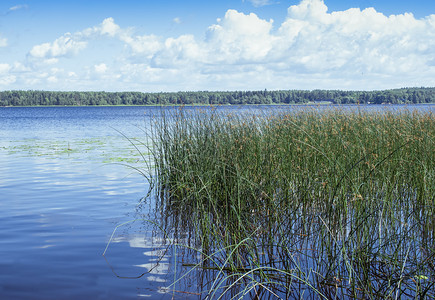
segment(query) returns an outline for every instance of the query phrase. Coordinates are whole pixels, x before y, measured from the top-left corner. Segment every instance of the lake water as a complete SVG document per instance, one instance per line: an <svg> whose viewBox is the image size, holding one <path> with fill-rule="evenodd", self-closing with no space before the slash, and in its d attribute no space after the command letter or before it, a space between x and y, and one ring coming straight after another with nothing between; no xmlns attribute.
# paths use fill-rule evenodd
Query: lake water
<svg viewBox="0 0 435 300"><path fill-rule="evenodd" d="M135 299L144 297L149 299L198 298L196 294L182 293L196 284L195 280L188 281L185 286L172 286L175 268L170 249L164 256L166 248L161 245L159 236L154 234L152 224L140 219L152 212L150 203L138 206L142 198L147 194L149 187L146 179L127 165L146 169L137 150L126 137L146 143L147 138L143 129L148 126L151 116L160 114L161 109L157 107L0 107L0 299ZM261 112L265 109L290 109L276 106L271 107L260 106L251 108L229 107L218 108L234 112L247 111ZM434 111L434 105L405 107L411 109ZM392 106L370 106L362 109L397 110ZM142 153L148 155L146 147L139 146ZM104 257L103 254L110 239L111 242ZM126 223L115 231L116 226ZM359 109L353 106L349 109Z"/></svg>

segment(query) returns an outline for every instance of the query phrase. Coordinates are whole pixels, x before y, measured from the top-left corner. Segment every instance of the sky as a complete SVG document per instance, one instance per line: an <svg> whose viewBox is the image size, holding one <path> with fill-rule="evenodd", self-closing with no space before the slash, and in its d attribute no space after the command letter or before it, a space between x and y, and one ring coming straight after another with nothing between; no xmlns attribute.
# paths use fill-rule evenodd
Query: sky
<svg viewBox="0 0 435 300"><path fill-rule="evenodd" d="M69 1L47 0L0 0L0 90L109 91L173 92L178 91L205 91L317 89L374 90L407 87L435 87L435 0L396 1L390 0L230 0L211 1L197 0L126 0L122 1L82 0Z"/></svg>

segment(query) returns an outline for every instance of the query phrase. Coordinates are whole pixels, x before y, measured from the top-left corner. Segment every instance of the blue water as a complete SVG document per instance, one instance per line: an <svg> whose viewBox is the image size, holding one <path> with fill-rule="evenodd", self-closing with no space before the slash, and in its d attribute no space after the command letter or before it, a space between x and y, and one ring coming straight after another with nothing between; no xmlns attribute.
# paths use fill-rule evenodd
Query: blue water
<svg viewBox="0 0 435 300"><path fill-rule="evenodd" d="M102 255L116 226L146 216L148 204L137 206L149 189L147 180L137 172L123 165L123 158L128 158L127 164L147 170L147 165L142 163L137 150L125 136L147 143L146 132L151 116L160 114L160 108L152 107L39 107L17 108L0 108L0 299L135 299L144 297L149 299L192 298L196 295L176 292L168 293L174 278L173 272L174 266L170 255L161 256L165 248L146 221L138 220L117 228L105 256ZM236 112L290 109L277 106L259 106L247 108L225 106L218 108ZM396 110L404 107L388 106L373 106L361 107L349 106L344 109ZM434 110L432 105L405 107L405 109ZM147 155L146 148L141 147L142 154Z"/></svg>
<svg viewBox="0 0 435 300"><path fill-rule="evenodd" d="M0 108L0 299L135 299L139 296L151 296L156 299L170 296L159 292L162 286L169 285L167 278L168 268L166 261L161 261L161 266L138 279L122 279L115 275L132 277L140 275L153 265L155 257L152 237L133 223L118 229L105 256L102 254L116 225L137 218L137 204L147 191L147 181L138 173L122 165L103 162L115 147L120 152L131 147L130 143L115 130L120 130L127 136L140 138L145 134L139 129L145 126L146 108L77 108L64 107L60 108ZM131 150L125 154L133 155Z"/></svg>

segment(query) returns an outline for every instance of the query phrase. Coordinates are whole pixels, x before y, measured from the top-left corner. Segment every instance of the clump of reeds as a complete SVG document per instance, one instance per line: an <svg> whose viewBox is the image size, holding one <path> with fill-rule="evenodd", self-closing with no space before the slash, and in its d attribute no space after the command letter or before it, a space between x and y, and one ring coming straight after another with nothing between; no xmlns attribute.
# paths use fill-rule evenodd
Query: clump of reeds
<svg viewBox="0 0 435 300"><path fill-rule="evenodd" d="M203 259L191 263L197 268L202 268L214 276L204 287L209 296L220 295L260 297L332 297L368 298L435 297L435 223L434 118L431 112L355 112L332 110L322 112L312 111L235 115L213 109L189 111L181 109L174 113L167 113L153 125L152 135L159 191L159 203L165 225L172 230L174 237L183 237L188 246L199 250Z"/></svg>

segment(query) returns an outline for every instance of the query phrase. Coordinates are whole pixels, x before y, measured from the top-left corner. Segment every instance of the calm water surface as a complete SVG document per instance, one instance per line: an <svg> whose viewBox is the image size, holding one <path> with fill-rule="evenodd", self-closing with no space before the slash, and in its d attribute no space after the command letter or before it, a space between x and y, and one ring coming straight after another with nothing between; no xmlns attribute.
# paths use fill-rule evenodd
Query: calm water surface
<svg viewBox="0 0 435 300"><path fill-rule="evenodd" d="M98 108L92 107L82 108L62 107L58 108L0 108L0 299L126 299L147 296L154 298L170 297L158 291L167 284L168 264L163 260L158 268L138 279L122 279L115 275L132 277L140 275L155 264L156 255L152 237L147 237L147 233L133 223L118 229L104 258L102 254L116 225L137 218L137 204L147 191L147 182L138 173L116 163L130 157L129 164L134 164L138 153L116 129L131 137L142 138L144 134L138 127L144 127L149 108Z"/></svg>
<svg viewBox="0 0 435 300"><path fill-rule="evenodd" d="M116 226L140 218L147 214L147 205L137 206L148 190L147 181L138 173L119 163L142 167L138 152L120 132L129 137L146 141L144 130L152 116L160 113L160 108L150 107L45 107L11 108L0 108L0 299L134 299L145 297L150 299L195 298L193 294L166 292L174 279L171 252L160 259L165 248L160 245L158 236L154 235L146 222L138 220L119 227L114 234L106 255L102 254ZM408 107L412 109L433 111L434 107L429 105ZM398 109L390 106L382 107L371 106L363 109L377 110ZM246 111L247 108L223 107L234 112ZM248 109L255 112L262 112L266 107L261 106ZM177 290L189 290L188 286L176 286ZM275 106L266 109L284 109ZM147 149L141 148L145 155Z"/></svg>

